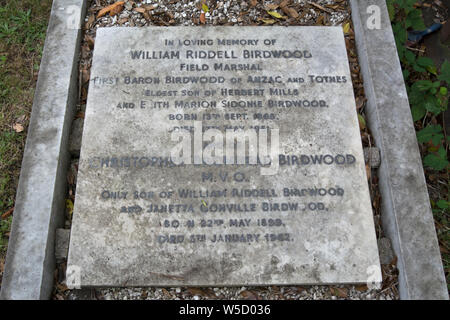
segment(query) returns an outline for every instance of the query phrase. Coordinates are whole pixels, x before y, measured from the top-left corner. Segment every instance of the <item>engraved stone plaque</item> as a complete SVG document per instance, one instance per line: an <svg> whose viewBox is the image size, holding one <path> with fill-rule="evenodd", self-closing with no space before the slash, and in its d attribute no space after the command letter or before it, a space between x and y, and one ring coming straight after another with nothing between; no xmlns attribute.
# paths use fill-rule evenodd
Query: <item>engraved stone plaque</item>
<svg viewBox="0 0 450 320"><path fill-rule="evenodd" d="M88 286L200 286L364 283L381 281L377 244L358 122L343 32L339 27L150 27L146 28L98 28L91 72L72 226L68 265L70 278L75 285Z"/></svg>

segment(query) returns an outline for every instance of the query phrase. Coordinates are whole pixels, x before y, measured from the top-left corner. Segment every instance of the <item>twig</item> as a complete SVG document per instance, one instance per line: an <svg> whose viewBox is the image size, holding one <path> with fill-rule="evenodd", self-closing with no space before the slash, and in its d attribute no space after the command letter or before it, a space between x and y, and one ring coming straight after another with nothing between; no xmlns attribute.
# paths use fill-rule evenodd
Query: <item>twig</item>
<svg viewBox="0 0 450 320"><path fill-rule="evenodd" d="M416 51L424 53L425 51L426 50L422 50L414 48L407 46L405 47L408 49L414 51Z"/></svg>
<svg viewBox="0 0 450 320"><path fill-rule="evenodd" d="M322 6L313 2L307 2L311 5L316 7L317 8L330 14L332 14L332 13L329 9L325 8Z"/></svg>
<svg viewBox="0 0 450 320"><path fill-rule="evenodd" d="M379 292L379 294L380 294L388 290L392 290L394 286L394 289L397 284L398 286L398 282L395 282L393 283L388 287Z"/></svg>
<svg viewBox="0 0 450 320"><path fill-rule="evenodd" d="M14 209L14 207L12 207L3 214L2 213L1 218L2 220L7 218L13 213Z"/></svg>

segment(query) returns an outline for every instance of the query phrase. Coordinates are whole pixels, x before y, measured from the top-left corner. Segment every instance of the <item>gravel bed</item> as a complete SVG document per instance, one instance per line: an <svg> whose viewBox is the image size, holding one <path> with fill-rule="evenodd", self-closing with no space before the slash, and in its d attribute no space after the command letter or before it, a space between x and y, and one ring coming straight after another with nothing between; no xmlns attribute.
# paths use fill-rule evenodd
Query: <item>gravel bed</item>
<svg viewBox="0 0 450 320"><path fill-rule="evenodd" d="M393 300L397 299L394 293L382 292L378 290L368 290L366 286L357 287L353 286L311 286L305 287L291 286L287 287L273 286L271 287L258 287L192 288L126 288L104 289L71 291L66 295L68 300L90 299L101 300L203 300L207 300L211 299L216 300L345 300L349 299L356 300Z"/></svg>
<svg viewBox="0 0 450 320"><path fill-rule="evenodd" d="M179 25L186 26L199 24L200 15L203 11L202 4L204 3L208 6L209 12L205 12L205 25L234 25L269 24L275 24L265 20L272 18L266 10L276 11L283 15L287 14L286 19L278 20L276 24L286 25L298 24L309 25L323 24L330 25L339 25L349 17L349 12L345 9L346 0L339 1L327 0L311 1L301 0L285 1L291 10L284 12L278 4L283 2L271 1L192 1L187 0L175 1L126 1L123 11L117 15L111 16L107 15L96 21L96 26L113 25L128 26L169 25ZM93 10L116 1L94 1ZM135 8L145 8L147 13ZM297 15L291 11L296 10ZM322 14L327 12L327 16Z"/></svg>
<svg viewBox="0 0 450 320"><path fill-rule="evenodd" d="M107 14L97 19L98 11L117 1L99 0L92 0L89 5L84 28L84 39L82 44L80 66L80 100L77 118L83 118L87 94L92 53L95 42L95 32L98 27L111 27L174 26L243 25L304 25L349 26L346 36L346 42L358 112L363 115L366 101L355 46L350 9L347 0L326 0L308 1L304 0L264 1L251 0L245 1L190 1L186 0L158 1L145 0L139 1L125 1L114 16ZM152 300L156 299L195 300L214 299L239 300L341 300L345 299L360 300L394 300L399 298L397 289L398 273L395 260L388 239L384 237L380 222L378 182L376 171L368 169L368 174L376 228L382 264L383 282L380 289L369 289L366 285L354 286L349 285L331 286L285 286L201 288L108 288L69 290L65 284L65 262L58 265L55 275L56 281L53 298L61 300L65 299L74 300L96 299L101 300ZM74 200L76 182L77 160L75 156L68 174L70 188L68 198ZM364 146L374 146L369 130L363 127L361 133ZM267 11L276 11L284 18L274 18ZM70 214L67 214L66 228L70 229ZM202 10L202 4L206 4L209 11Z"/></svg>

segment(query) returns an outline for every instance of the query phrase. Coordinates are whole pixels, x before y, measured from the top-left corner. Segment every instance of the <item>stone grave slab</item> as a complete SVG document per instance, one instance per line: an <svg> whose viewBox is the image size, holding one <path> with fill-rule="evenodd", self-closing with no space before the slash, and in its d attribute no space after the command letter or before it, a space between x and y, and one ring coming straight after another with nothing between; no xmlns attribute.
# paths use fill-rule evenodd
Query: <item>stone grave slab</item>
<svg viewBox="0 0 450 320"><path fill-rule="evenodd" d="M377 244L355 103L343 33L340 27L150 27L146 28L99 28L97 32L85 119L68 261L68 283L73 286L209 286L362 283L381 281ZM258 153L266 146L271 153L260 153L254 163L255 145ZM239 143L243 138L244 157L239 157Z"/></svg>

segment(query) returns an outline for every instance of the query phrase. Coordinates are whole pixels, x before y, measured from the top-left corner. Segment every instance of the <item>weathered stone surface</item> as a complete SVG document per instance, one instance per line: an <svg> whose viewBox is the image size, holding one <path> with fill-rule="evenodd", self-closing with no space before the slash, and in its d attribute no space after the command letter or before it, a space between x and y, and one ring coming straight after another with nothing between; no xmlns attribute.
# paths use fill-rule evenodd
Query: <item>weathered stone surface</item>
<svg viewBox="0 0 450 320"><path fill-rule="evenodd" d="M55 257L57 262L59 263L64 261L67 259L69 246L70 234L70 229L65 229L59 228L56 230L55 249Z"/></svg>
<svg viewBox="0 0 450 320"><path fill-rule="evenodd" d="M395 256L394 255L391 244L390 240L387 238L381 238L379 239L378 240L378 246L379 250L380 262L382 264L388 264L392 262Z"/></svg>
<svg viewBox="0 0 450 320"><path fill-rule="evenodd" d="M342 28L302 27L174 28L98 28L86 112L68 264L68 285L73 286L228 285L362 283L381 280L379 260L362 148ZM259 165L170 164L171 151L178 143L170 137L177 127L197 128L200 121L204 130L214 127L225 135L225 129L242 126L245 130L263 126L279 130L279 169L272 175L263 175ZM200 52L221 52L222 58L199 58L194 55ZM208 83L216 79L219 83L194 84L190 77L205 76ZM241 44L220 44L218 39L242 39ZM235 66L235 71L214 70L216 64ZM272 50L288 50L275 59ZM258 51L265 57L243 58ZM188 44L191 39L208 40L204 43ZM258 70L239 70L248 64ZM252 106L243 107L238 104L249 100ZM195 131L194 139L202 135L202 131ZM195 141L194 150L203 144Z"/></svg>
<svg viewBox="0 0 450 320"><path fill-rule="evenodd" d="M55 229L62 224L63 218L68 152L67 148L69 133L77 98L77 67L80 36L80 25L82 21L85 1L79 0L54 0L33 103L32 111L17 193L11 235L9 243L4 274L1 288L0 299L49 299L52 291L55 266Z"/></svg>
<svg viewBox="0 0 450 320"><path fill-rule="evenodd" d="M367 164L371 167L369 168L377 168L380 166L381 160L380 152L379 148L373 147L368 147L370 148L365 148L363 149L365 162Z"/></svg>
<svg viewBox="0 0 450 320"><path fill-rule="evenodd" d="M78 157L80 152L82 140L82 136L84 120L83 118L78 118L74 120L72 125L71 132L69 140L69 152L74 156Z"/></svg>
<svg viewBox="0 0 450 320"><path fill-rule="evenodd" d="M399 278L399 290L401 299L448 299L448 291L437 239L421 160L406 90L385 0L370 0L366 1L350 0L359 59L364 80L365 91L368 101L366 109L369 124L377 145L381 151L381 164L379 170L379 185L382 198L382 212L383 230L389 237L398 260Z"/></svg>

